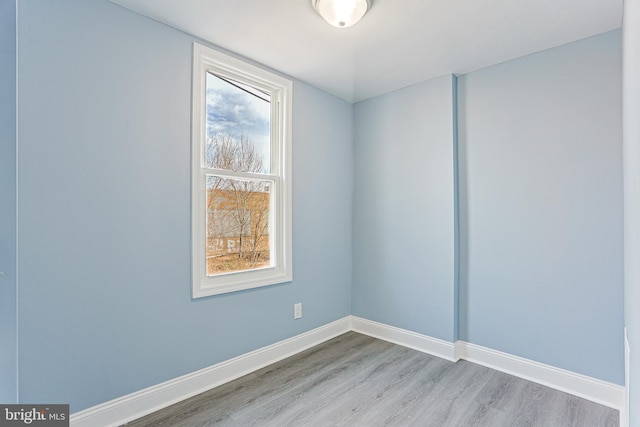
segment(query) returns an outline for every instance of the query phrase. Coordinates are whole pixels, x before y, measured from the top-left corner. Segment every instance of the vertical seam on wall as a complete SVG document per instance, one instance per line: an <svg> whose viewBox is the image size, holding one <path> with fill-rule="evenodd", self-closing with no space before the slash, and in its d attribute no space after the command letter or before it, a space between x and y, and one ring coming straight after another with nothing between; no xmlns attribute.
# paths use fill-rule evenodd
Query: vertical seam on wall
<svg viewBox="0 0 640 427"><path fill-rule="evenodd" d="M459 295L460 269L460 218L459 183L458 128L458 87L457 76L452 73L452 110L453 132L453 170L454 200L454 302L454 334L453 339L455 343L459 338L459 326L460 318Z"/></svg>
<svg viewBox="0 0 640 427"><path fill-rule="evenodd" d="M19 220L18 211L18 200L19 196L18 189L18 168L19 134L18 117L19 113L18 102L18 93L19 89L18 80L18 71L19 67L18 60L19 53L18 36L19 33L18 28L19 25L18 14L19 1L15 0L15 160L15 236L15 297L15 394L15 402L20 404L20 383L19 379L20 373L19 353L20 349L19 342L19 277L18 260L19 256L18 247L18 224Z"/></svg>

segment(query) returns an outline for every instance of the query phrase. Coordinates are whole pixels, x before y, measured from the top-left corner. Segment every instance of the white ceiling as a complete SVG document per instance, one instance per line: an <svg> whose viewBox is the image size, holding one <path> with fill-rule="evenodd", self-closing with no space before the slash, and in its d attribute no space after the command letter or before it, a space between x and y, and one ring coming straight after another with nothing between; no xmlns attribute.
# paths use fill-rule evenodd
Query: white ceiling
<svg viewBox="0 0 640 427"><path fill-rule="evenodd" d="M504 61L618 28L622 25L622 0L373 0L373 6L360 23L346 29L333 28L315 13L311 0L112 0L113 2L268 66L351 102L359 101L425 80L452 73L463 74Z"/></svg>

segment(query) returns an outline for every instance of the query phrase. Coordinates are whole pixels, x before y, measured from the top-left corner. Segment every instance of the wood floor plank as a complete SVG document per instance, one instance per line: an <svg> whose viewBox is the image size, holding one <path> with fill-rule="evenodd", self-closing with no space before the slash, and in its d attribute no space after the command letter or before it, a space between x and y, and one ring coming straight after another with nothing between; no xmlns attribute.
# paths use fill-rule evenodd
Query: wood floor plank
<svg viewBox="0 0 640 427"><path fill-rule="evenodd" d="M477 426L611 427L619 425L618 411L515 377L464 361L454 363L410 349L353 332L349 332L299 354L259 370L251 374L130 423L129 427L160 426L182 427L319 426L399 426L442 427Z"/></svg>

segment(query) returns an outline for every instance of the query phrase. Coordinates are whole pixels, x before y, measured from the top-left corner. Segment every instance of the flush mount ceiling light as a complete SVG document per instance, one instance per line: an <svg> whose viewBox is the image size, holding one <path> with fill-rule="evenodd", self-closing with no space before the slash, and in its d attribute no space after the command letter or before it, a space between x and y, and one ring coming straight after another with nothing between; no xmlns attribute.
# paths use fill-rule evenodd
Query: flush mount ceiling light
<svg viewBox="0 0 640 427"><path fill-rule="evenodd" d="M344 28L349 27L357 23L367 12L371 5L371 0L312 0L314 8L330 25L340 28Z"/></svg>

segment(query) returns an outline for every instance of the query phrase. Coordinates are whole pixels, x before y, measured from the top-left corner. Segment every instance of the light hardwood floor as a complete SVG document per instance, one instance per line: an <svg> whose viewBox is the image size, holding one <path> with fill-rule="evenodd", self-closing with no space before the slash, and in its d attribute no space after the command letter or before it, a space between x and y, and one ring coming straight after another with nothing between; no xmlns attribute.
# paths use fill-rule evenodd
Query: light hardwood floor
<svg viewBox="0 0 640 427"><path fill-rule="evenodd" d="M366 427L389 426L488 426L492 427L513 426L608 427L619 426L619 415L617 411L565 393L465 361L454 363L413 350L353 332L349 332L301 353L234 381L130 423L129 427L152 426L182 427L209 426L362 426Z"/></svg>

